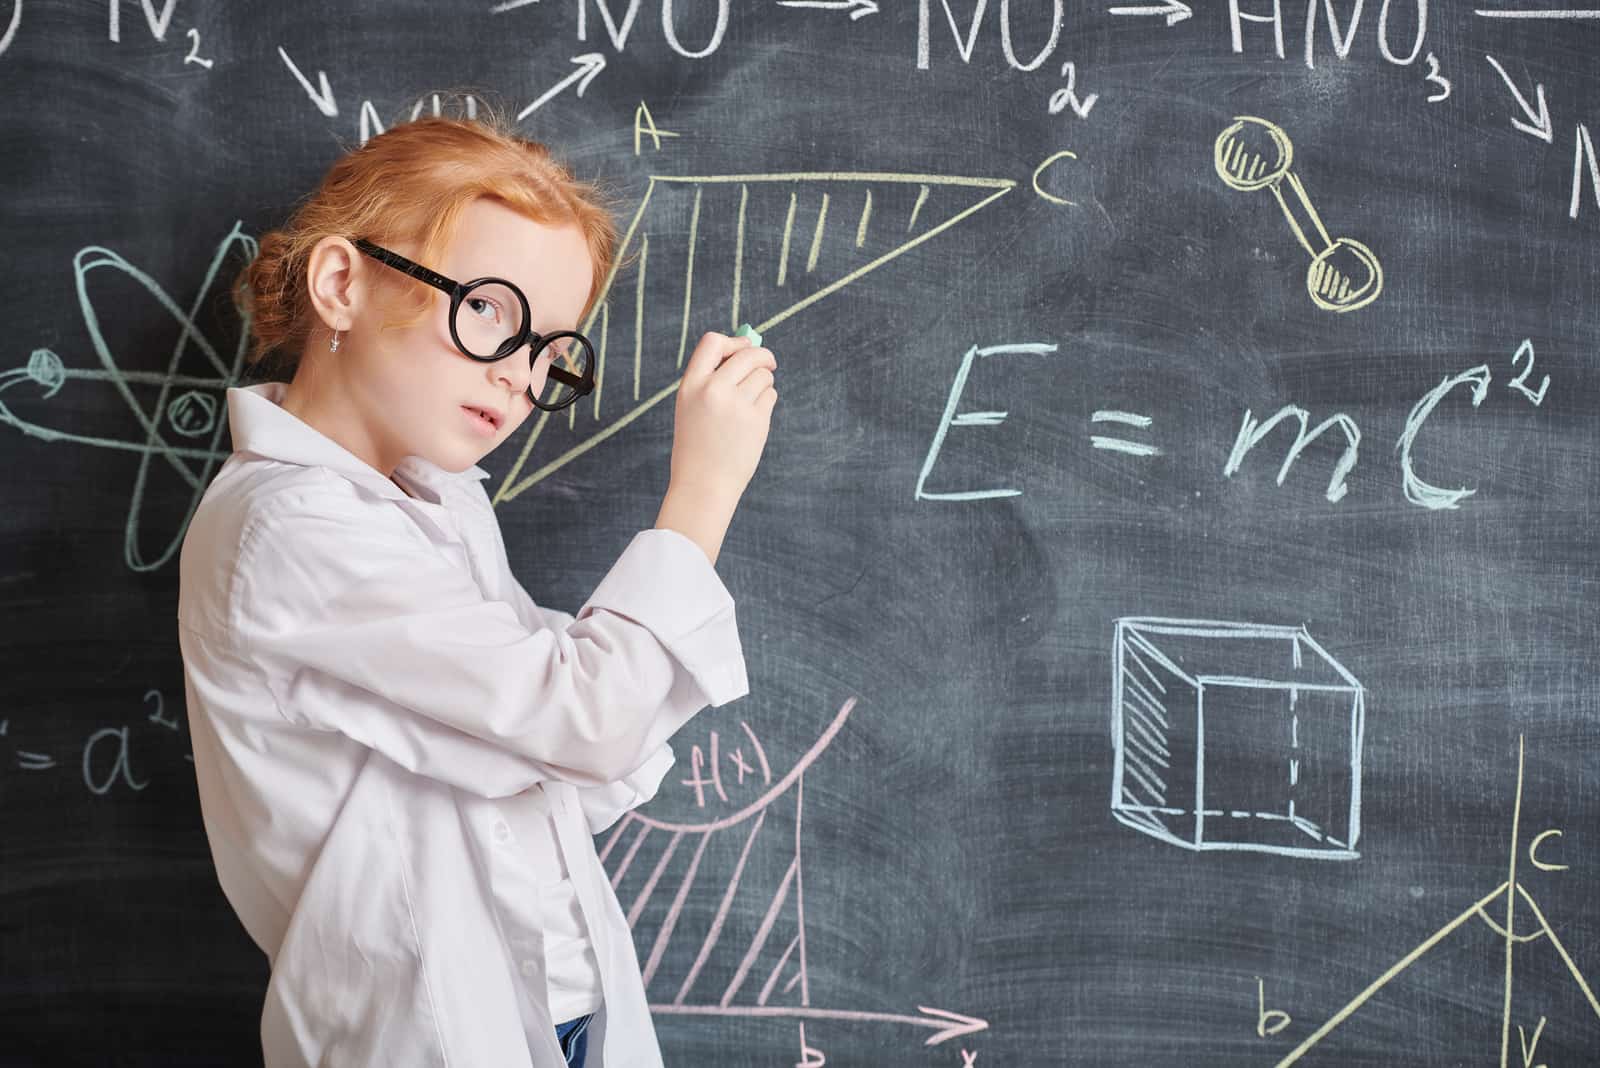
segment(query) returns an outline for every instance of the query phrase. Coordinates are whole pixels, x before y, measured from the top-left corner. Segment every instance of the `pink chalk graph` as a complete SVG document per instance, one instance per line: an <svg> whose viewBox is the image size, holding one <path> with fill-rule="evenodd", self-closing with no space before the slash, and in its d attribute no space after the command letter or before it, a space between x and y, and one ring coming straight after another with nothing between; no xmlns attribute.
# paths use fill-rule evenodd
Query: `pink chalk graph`
<svg viewBox="0 0 1600 1068"><path fill-rule="evenodd" d="M857 700L847 699L816 740L789 771L748 804L734 812L702 822L667 822L632 810L613 828L599 852L638 943L650 945L642 962L642 975L652 1013L725 1017L771 1017L797 1020L804 1066L824 1065L823 1053L807 1044L804 1028L807 1020L869 1021L930 1029L925 1046L987 1029L987 1020L918 1004L916 1014L827 1007L814 1004L807 955L804 894L803 823L805 777L845 723ZM684 954L668 954L674 944L696 946L690 963ZM781 825L792 804L793 834Z"/></svg>

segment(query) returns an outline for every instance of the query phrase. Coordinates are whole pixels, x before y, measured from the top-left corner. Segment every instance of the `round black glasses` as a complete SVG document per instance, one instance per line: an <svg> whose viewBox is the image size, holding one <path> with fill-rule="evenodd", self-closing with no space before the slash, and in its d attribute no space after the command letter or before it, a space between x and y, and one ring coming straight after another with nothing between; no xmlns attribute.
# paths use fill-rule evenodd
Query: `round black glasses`
<svg viewBox="0 0 1600 1068"><path fill-rule="evenodd" d="M449 324L453 342L461 353L478 362L494 362L516 352L525 344L530 345L530 367L546 352L551 357L545 382L537 395L530 386L526 393L534 406L549 411L559 410L593 391L595 361L592 343L579 331L559 331L541 335L530 328L530 305L519 287L504 279L485 275L462 284L363 238L355 238L352 243L366 255L450 295Z"/></svg>

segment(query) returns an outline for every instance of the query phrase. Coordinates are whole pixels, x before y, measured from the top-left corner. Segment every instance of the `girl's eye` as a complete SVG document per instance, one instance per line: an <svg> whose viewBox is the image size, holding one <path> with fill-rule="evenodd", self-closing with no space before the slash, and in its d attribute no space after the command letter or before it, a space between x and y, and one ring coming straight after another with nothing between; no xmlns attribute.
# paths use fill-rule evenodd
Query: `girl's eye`
<svg viewBox="0 0 1600 1068"><path fill-rule="evenodd" d="M467 298L465 305L476 315L488 322L498 322L499 306L491 300L477 296Z"/></svg>

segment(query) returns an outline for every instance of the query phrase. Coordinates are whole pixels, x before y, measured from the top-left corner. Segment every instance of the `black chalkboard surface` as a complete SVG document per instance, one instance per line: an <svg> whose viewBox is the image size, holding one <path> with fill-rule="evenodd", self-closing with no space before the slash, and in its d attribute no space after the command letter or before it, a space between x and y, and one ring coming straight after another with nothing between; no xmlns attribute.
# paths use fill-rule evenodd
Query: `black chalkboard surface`
<svg viewBox="0 0 1600 1068"><path fill-rule="evenodd" d="M0 592L4 605L0 778L0 1063L13 1066L255 1064L266 966L220 895L199 818L175 631L176 549L197 498L229 449L223 389L240 381L244 336L225 289L254 247L342 150L413 115L495 99L576 166L622 193L629 256L588 327L609 353L602 401L536 424L484 461L516 571L541 603L573 611L658 503L667 479L678 354L704 330L754 323L783 365L770 445L718 560L739 612L753 692L685 727L663 795L597 841L632 922L664 1051L673 1065L1579 1065L1600 1063L1599 381L1600 17L1518 0L1087 5L1030 0L584 0L506 3L0 4L0 215L7 350L0 373Z"/></svg>

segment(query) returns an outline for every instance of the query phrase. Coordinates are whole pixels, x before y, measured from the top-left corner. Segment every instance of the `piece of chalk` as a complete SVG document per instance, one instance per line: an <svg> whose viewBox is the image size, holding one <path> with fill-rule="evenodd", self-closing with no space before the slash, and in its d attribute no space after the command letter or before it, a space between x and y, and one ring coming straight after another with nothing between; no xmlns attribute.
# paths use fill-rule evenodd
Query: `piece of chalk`
<svg viewBox="0 0 1600 1068"><path fill-rule="evenodd" d="M744 323L735 331L734 336L741 336L750 339L755 346L760 346L762 343L762 337L750 324Z"/></svg>

